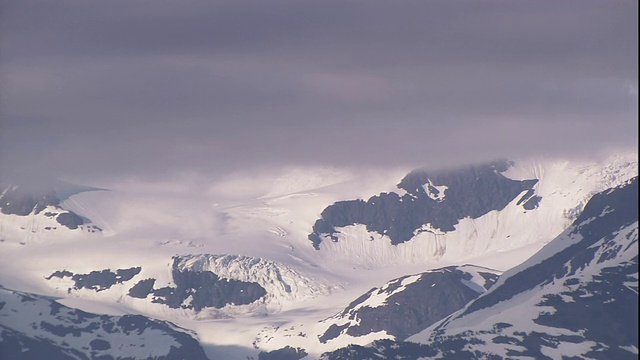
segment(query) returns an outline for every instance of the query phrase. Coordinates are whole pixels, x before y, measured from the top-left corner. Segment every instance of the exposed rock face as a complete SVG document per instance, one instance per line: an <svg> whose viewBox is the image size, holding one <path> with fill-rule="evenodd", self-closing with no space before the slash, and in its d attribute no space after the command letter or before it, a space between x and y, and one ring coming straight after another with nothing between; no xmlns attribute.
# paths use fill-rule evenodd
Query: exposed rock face
<svg viewBox="0 0 640 360"><path fill-rule="evenodd" d="M162 304L174 309L190 309L199 312L206 308L221 309L229 305L257 305L246 310L261 313L268 312L271 305L277 311L283 302L294 299L314 297L318 294L326 294L329 290L325 284L306 277L286 266L262 259L233 255L196 254L174 256L170 266L171 284L159 286L157 279L151 277L145 278L136 277L143 271L141 267L112 270L108 269L92 271L88 273L76 273L66 270L57 271L45 278L53 283L55 287L69 293L83 289L92 290L99 293L105 292L111 296L127 295L132 298L147 299L153 303ZM115 289L114 285L122 285Z"/></svg>
<svg viewBox="0 0 640 360"><path fill-rule="evenodd" d="M324 343L345 334L356 337L382 331L398 340L403 340L451 314L482 294L495 282L498 276L494 270L471 266L456 267L452 266L419 274L402 277L391 281L380 288L374 288L351 303L344 311L324 322L332 323L319 340Z"/></svg>
<svg viewBox="0 0 640 360"><path fill-rule="evenodd" d="M412 359L425 358L483 358L546 359L569 358L618 359L638 359L638 182L635 178L627 184L595 195L571 227L530 259L505 273L487 293L482 295L461 310L426 330L409 338L410 342L386 340L374 342L370 347L351 346L323 355L323 359L357 359L380 358Z"/></svg>
<svg viewBox="0 0 640 360"><path fill-rule="evenodd" d="M5 359L118 359L138 359L157 358L178 360L183 359L203 360L207 358L202 348L190 334L170 323L151 319L140 315L111 316L93 314L66 307L48 298L10 290L0 287L0 358Z"/></svg>
<svg viewBox="0 0 640 360"><path fill-rule="evenodd" d="M56 221L60 224L69 228L70 229L77 229L80 225L84 224L84 220L81 217L76 214L72 212L65 212L60 214L56 217Z"/></svg>
<svg viewBox="0 0 640 360"><path fill-rule="evenodd" d="M536 208L541 198L534 193L533 187L538 180L513 180L501 175L511 165L505 161L498 161L487 165L466 167L458 170L435 172L420 170L409 173L397 186L407 193L403 195L393 192L380 194L365 200L340 201L326 208L314 225L309 238L317 250L324 237L338 242L337 228L359 224L366 225L367 230L388 236L392 244L396 245L410 240L426 225L444 232L453 231L460 220L466 217L476 219L494 210L501 210L522 193L527 192L517 201L526 209L531 210Z"/></svg>
<svg viewBox="0 0 640 360"><path fill-rule="evenodd" d="M290 346L286 346L280 349L268 352L263 352L259 353L258 360L298 360L303 358L308 355L303 349L299 348L294 348Z"/></svg>
<svg viewBox="0 0 640 360"><path fill-rule="evenodd" d="M52 206L57 207L60 202L53 191L42 193L34 193L24 190L19 187L8 187L0 196L0 211L4 214L12 214L22 216L30 215L31 213L38 214L48 206Z"/></svg>
<svg viewBox="0 0 640 360"><path fill-rule="evenodd" d="M244 282L236 280L222 279L212 272L206 271L199 272L191 271L181 271L173 270L173 279L176 284L176 288L166 287L153 291L153 302L157 302L165 304L172 308L185 308L192 309L199 311L207 307L222 308L228 304L237 305L246 305L256 301L266 295L266 290L256 283ZM185 302L191 297L190 304Z"/></svg>
<svg viewBox="0 0 640 360"><path fill-rule="evenodd" d="M55 272L45 279L50 280L55 277L63 279L63 278L68 277L72 279L75 284L73 288L69 288L68 291L81 289L84 288L94 290L98 292L109 289L116 284L120 284L131 279L141 271L141 267L134 267L127 269L119 269L113 272L108 269L100 271L93 271L88 274L74 274L71 272L64 270Z"/></svg>
<svg viewBox="0 0 640 360"><path fill-rule="evenodd" d="M54 191L40 191L27 189L17 186L11 186L3 191L0 195L0 213L8 215L15 215L19 216L40 215L44 209L55 209L55 211L48 211L42 214L50 218L55 218L57 223L70 229L75 230L81 225L85 224L85 220L81 217L73 212L63 209L60 205L60 200ZM98 227L92 226L91 231L100 230Z"/></svg>
<svg viewBox="0 0 640 360"><path fill-rule="evenodd" d="M310 299L320 295L330 294L330 287L325 280L310 275L301 269L261 258L240 255L218 254L193 254L175 256L172 267L174 282L181 289L189 288L185 296L200 286L203 293L222 291L221 298L226 298L225 302L238 305L256 302L253 311L268 313L278 312L284 304L303 299ZM162 288L160 295L163 297L178 288ZM220 290L204 289L215 284ZM195 297L189 297L187 301L192 301ZM154 297L160 293L154 292ZM218 299L213 302L218 304Z"/></svg>
<svg viewBox="0 0 640 360"><path fill-rule="evenodd" d="M141 280L137 283L129 290L128 295L135 298L145 298L153 292L153 288L155 283L155 279L149 279Z"/></svg>
<svg viewBox="0 0 640 360"><path fill-rule="evenodd" d="M151 295L152 302L164 304L172 308L194 309L196 311L200 311L205 308L211 307L219 309L229 305L246 305L254 302L265 296L267 292L263 287L256 283L223 278L210 271L202 270L191 270L179 268L181 257L174 257L172 269L172 277L176 286L154 289L155 279L146 279L139 282L130 289L129 296L140 298L146 298Z"/></svg>

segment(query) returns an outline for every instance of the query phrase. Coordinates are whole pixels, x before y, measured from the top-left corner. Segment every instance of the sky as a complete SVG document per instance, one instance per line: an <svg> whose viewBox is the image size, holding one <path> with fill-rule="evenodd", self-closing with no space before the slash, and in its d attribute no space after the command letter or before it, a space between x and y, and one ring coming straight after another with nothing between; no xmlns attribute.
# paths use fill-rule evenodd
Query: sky
<svg viewBox="0 0 640 360"><path fill-rule="evenodd" d="M373 166L438 166L528 155L591 156L605 149L638 148L638 2L633 0L507 0L442 0L399 1L357 0L182 1L2 0L0 4L0 179L52 176L88 182L102 177L137 176L152 178L182 172L220 174L254 168L286 165Z"/></svg>

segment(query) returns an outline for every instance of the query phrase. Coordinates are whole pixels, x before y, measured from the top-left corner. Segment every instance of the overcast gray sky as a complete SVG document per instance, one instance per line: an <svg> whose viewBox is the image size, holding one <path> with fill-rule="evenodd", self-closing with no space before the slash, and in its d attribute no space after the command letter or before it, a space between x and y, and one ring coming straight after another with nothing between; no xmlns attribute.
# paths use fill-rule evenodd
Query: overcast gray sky
<svg viewBox="0 0 640 360"><path fill-rule="evenodd" d="M4 0L0 2L0 175L50 173L68 178L137 174L153 175L182 170L228 171L256 165L290 164L370 165L401 164L420 165L467 162L502 156L591 153L614 145L638 147L638 3L634 0L385 1L365 0L174 1Z"/></svg>

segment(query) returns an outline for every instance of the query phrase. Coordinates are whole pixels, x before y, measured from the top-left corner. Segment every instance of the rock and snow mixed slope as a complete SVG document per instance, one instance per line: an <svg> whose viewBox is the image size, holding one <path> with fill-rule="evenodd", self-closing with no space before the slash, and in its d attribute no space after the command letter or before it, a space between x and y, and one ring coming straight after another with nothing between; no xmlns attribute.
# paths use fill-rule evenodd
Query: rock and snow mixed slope
<svg viewBox="0 0 640 360"><path fill-rule="evenodd" d="M575 219L591 196L606 189L620 185L637 174L637 154L615 156L600 164L531 160L510 163L503 161L443 171L414 170L399 182L397 190L382 193L364 200L339 201L324 209L314 226L309 238L316 248L332 257L364 267L373 267L412 263L476 263L477 258L492 254L500 256L502 252L532 245L538 247L558 235ZM518 263L502 267L492 263L482 263L488 267L504 270Z"/></svg>
<svg viewBox="0 0 640 360"><path fill-rule="evenodd" d="M459 309L486 291L496 280L498 276L496 271L470 265L452 266L394 279L378 288L373 288L353 301L344 309L338 313L311 326L293 326L284 331L270 333L267 341L258 338L263 357L277 359L276 355L280 352L293 352L285 348L277 348L278 344L286 343L291 349L303 349L305 354L317 354L349 344L359 344L364 345L378 339L395 339L402 340L426 328L430 325Z"/></svg>
<svg viewBox="0 0 640 360"><path fill-rule="evenodd" d="M420 329L381 329L359 326L348 317L366 318L364 307L337 318L359 296L394 279L414 279L405 276L468 263L503 271L521 263L569 226L578 217L591 195L637 176L637 154L628 154L597 163L580 163L560 161L518 161L507 168L488 165L444 171L415 171L404 178L398 172L359 177L348 171L304 169L273 177L238 175L203 187L201 183L137 184L129 182L100 185L113 191L76 193L59 201L59 211L74 212L86 222L76 229L59 226L56 231L46 230L45 221L57 222L33 211L26 215L0 213L0 265L0 284L22 291L61 297L60 303L92 312L111 314L140 314L173 322L196 331L207 354L213 358L242 359L275 350L300 355L300 347L310 359L354 341L360 345L379 338L400 339ZM322 239L316 249L308 238L325 210L355 199L373 199L363 214L369 220L320 232ZM421 202L431 212L422 212L407 227L398 214L413 216L413 211L401 210L398 201L376 201L382 199L406 198L408 202ZM335 338L319 341L331 325L344 326ZM88 217L103 231L83 231ZM407 285L407 295L418 288L418 282ZM349 338L360 329L368 334ZM375 309L392 313L388 306ZM493 192L503 194L493 200Z"/></svg>
<svg viewBox="0 0 640 360"><path fill-rule="evenodd" d="M91 223L89 219L80 216L74 212L63 208L60 204L66 197L74 194L70 185L56 189L52 188L47 190L26 188L18 185L10 186L3 190L0 197L0 240L16 241L22 244L29 242L51 239L61 236L68 236L68 230L76 230L72 233L94 233L102 231L99 227ZM76 192L98 190L93 188L77 187Z"/></svg>
<svg viewBox="0 0 640 360"><path fill-rule="evenodd" d="M420 333L409 338L409 342L380 341L369 347L350 346L324 355L324 359L353 359L386 358L406 359L431 358L491 358L554 359L564 357L604 359L633 359L638 357L638 181L636 177L627 184L599 193L593 197L571 227L528 260L503 274L491 290L469 303L466 307Z"/></svg>
<svg viewBox="0 0 640 360"><path fill-rule="evenodd" d="M384 337L403 340L459 309L486 291L496 280L498 276L494 270L467 265L459 267L453 266L395 279L381 287L372 289L355 300L340 313L329 319L322 321L329 328L320 336L319 341L325 343L345 335L357 341L357 337L384 331Z"/></svg>
<svg viewBox="0 0 640 360"><path fill-rule="evenodd" d="M13 291L0 287L0 353L3 359L95 359L99 358L120 359L147 359L156 358L180 360L185 359L203 360L207 358L202 348L192 334L169 323L155 320L139 315L110 316L89 313L62 305L50 298L27 293Z"/></svg>
<svg viewBox="0 0 640 360"><path fill-rule="evenodd" d="M265 306L266 314L280 311L285 304L307 299L311 299L321 296L329 295L332 289L339 289L338 285L331 285L325 280L286 265L259 258L235 255L222 255L201 254L197 255L188 255L177 257L173 267L182 271L210 271L222 277L239 281L255 283L265 289L265 297L263 302Z"/></svg>
<svg viewBox="0 0 640 360"><path fill-rule="evenodd" d="M147 276L152 274L140 266L123 269L105 269L95 270L88 273L75 273L66 269L56 271L45 277L49 286L55 290L58 296L88 298L107 302L114 301L150 314L204 319L227 318L234 316L246 316L267 315L280 312L283 307L291 306L301 301L329 295L332 290L339 290L340 286L295 268L263 259L245 256L229 255L197 254L197 255L175 255L166 270L170 273L168 281Z"/></svg>
<svg viewBox="0 0 640 360"><path fill-rule="evenodd" d="M472 166L451 171L431 172L421 170L412 172L403 178L398 185L399 190L404 191L403 196L395 192L382 193L365 200L340 201L326 208L313 226L313 233L308 237L318 251L323 240L340 241L337 235L339 228L358 224L365 225L367 231L387 237L393 246L412 240L420 232L444 233L454 231L457 224L464 218L476 219L492 211L500 211L518 197L517 204L527 211L537 208L540 197L535 195L534 187L538 179L513 180L501 175L512 165L506 161L497 161L486 165Z"/></svg>

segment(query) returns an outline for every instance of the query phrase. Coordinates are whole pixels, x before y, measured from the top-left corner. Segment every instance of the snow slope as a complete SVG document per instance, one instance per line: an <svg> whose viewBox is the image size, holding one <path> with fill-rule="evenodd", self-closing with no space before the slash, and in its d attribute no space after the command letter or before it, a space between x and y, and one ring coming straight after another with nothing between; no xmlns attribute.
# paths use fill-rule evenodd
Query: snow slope
<svg viewBox="0 0 640 360"><path fill-rule="evenodd" d="M518 202L526 193L519 194L502 209L491 211L477 218L461 218L453 230L444 231L426 225L409 241L393 245L386 236L357 225L339 228L339 242L323 241L318 251L307 238L324 209L339 201L369 198L383 192L408 193L396 186L409 169L366 172L352 169L318 168L275 169L270 173L250 173L210 180L183 178L174 181L150 183L131 180L96 185L111 190L76 193L60 203L62 209L90 219L102 232L92 233L62 228L52 237L44 229L50 220L34 214L24 217L0 213L0 234L5 241L0 243L0 284L10 289L60 297L63 304L103 314L140 314L170 321L196 332L210 358L242 359L289 345L297 346L293 339L302 332L301 345L311 337L324 334L331 324L320 322L345 310L354 299L394 279L443 267L470 264L504 271L522 262L563 231L580 213L590 196L613 185L619 185L637 174L637 154L628 154L593 163L550 160L520 160L502 174L516 180L536 179L534 195L542 197L537 208L526 210ZM174 258L184 259L183 270L196 269L213 272L223 278L256 283L267 289L267 296L251 304L201 310L174 308L152 301L154 297L138 298L129 296L129 290L142 280L154 279L154 289L177 286L172 275ZM141 268L132 278L100 291L84 288L75 289L70 277L45 279L56 272L68 271L73 275ZM431 200L443 204L454 198L453 187L433 181L422 189ZM322 344L308 350L311 357L345 344L340 342ZM47 241L23 241L31 236ZM278 272L284 281L274 281ZM38 226L25 227L30 221Z"/></svg>
<svg viewBox="0 0 640 360"><path fill-rule="evenodd" d="M107 356L117 359L138 359L151 358L178 359L206 359L204 351L191 334L169 323L154 320L138 315L112 316L93 314L70 308L58 303L53 299L37 295L13 291L0 287L0 353L4 359L86 359ZM140 346L147 344L152 346Z"/></svg>
<svg viewBox="0 0 640 360"><path fill-rule="evenodd" d="M353 346L323 355L324 359L355 359L378 358L415 359L428 357L437 359L456 358L556 359L569 357L603 359L633 359L638 357L638 183L637 177L628 183L595 195L588 203L573 225L528 260L503 274L492 288L460 310L404 342L378 341L368 348Z"/></svg>
<svg viewBox="0 0 640 360"><path fill-rule="evenodd" d="M339 228L336 241L323 241L320 245L321 250L343 261L350 261L362 267L372 267L411 263L460 263L466 262L503 270L510 268L527 257L518 257L504 266L500 264L479 262L475 258L501 254L507 251L530 246L539 247L562 232L575 219L591 196L603 190L620 185L637 174L637 154L616 155L601 164L573 163L566 161L552 161L530 160L519 162L504 171L506 177L518 180L537 179L537 183L532 186L536 196L540 197L539 206L527 211L520 203L521 195L517 196L501 210L491 211L477 218L467 217L460 219L454 231L438 229L427 223L418 231L410 241L392 245L392 240L386 235L367 230L363 225L357 224Z"/></svg>
<svg viewBox="0 0 640 360"><path fill-rule="evenodd" d="M67 197L84 191L92 191L100 189L77 186L60 182L48 189L33 189L15 185L5 188L0 195L0 241L23 245L33 242L37 243L70 237L81 238L87 235L101 232L100 228L95 225L87 218L83 218L72 211L63 208L61 204Z"/></svg>

